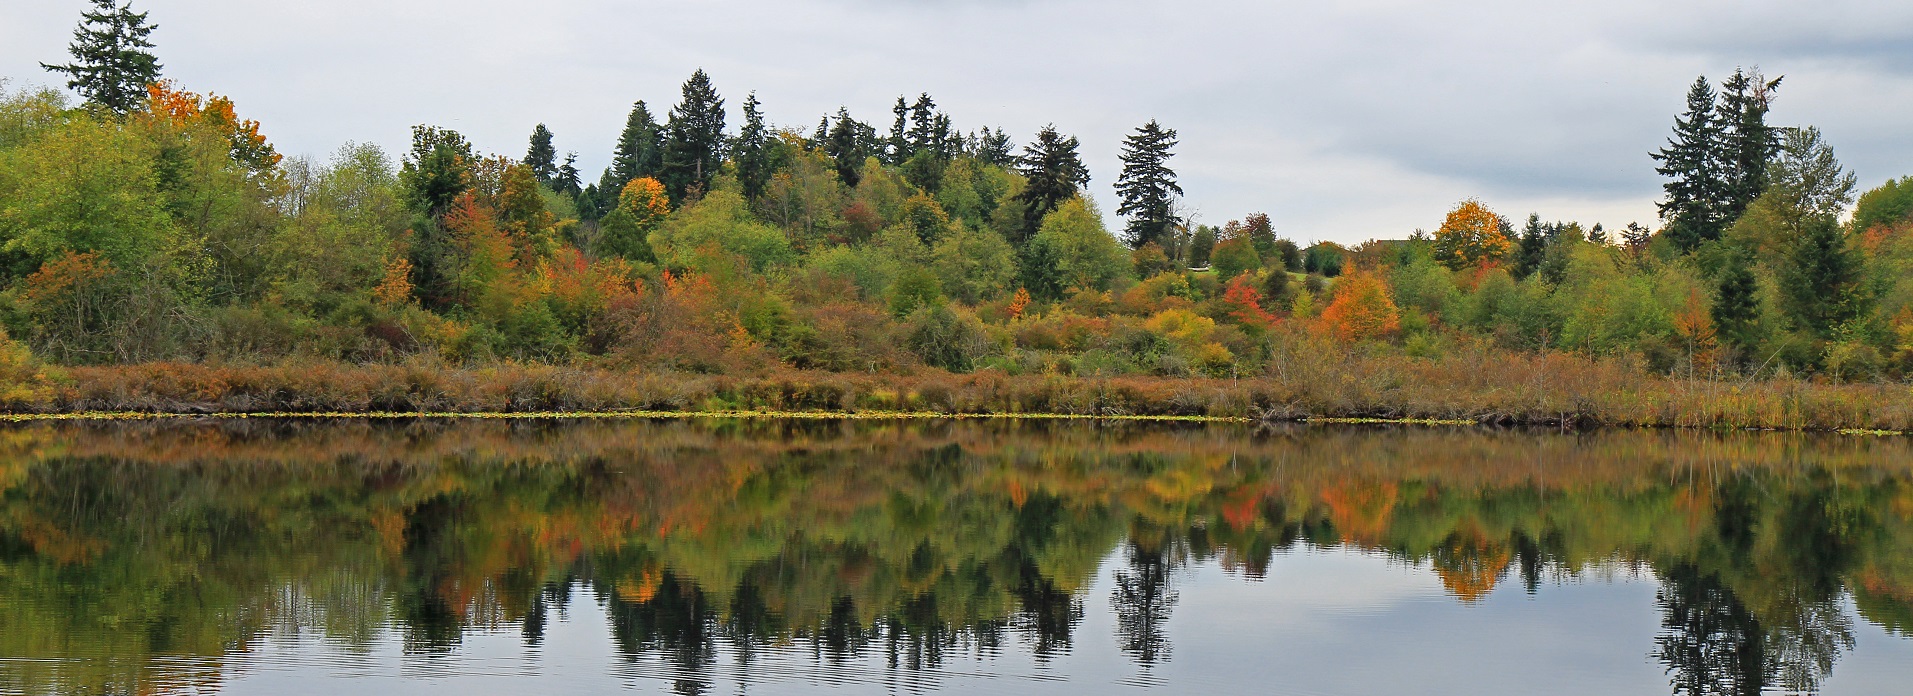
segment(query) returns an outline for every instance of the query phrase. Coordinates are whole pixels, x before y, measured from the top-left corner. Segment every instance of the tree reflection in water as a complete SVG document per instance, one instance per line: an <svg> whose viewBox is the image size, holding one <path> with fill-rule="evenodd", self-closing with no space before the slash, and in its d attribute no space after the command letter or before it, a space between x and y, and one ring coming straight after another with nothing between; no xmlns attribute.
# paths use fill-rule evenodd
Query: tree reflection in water
<svg viewBox="0 0 1913 696"><path fill-rule="evenodd" d="M616 649L629 660L660 660L679 693L709 690L722 654L747 668L762 650L804 645L822 664L874 658L896 671L932 670L956 655L1029 654L1041 663L1078 646L1090 586L1107 577L1115 645L1144 668L1167 662L1182 569L1211 562L1244 579L1263 578L1278 551L1298 544L1356 549L1431 568L1456 601L1477 604L1514 578L1526 593L1544 592L1545 582L1620 563L1658 575L1662 631L1653 649L1676 695L1755 694L1766 688L1814 691L1856 643L1849 599L1867 620L1904 635L1913 618L1913 449L1901 440L1621 432L1591 436L1443 431L917 422L881 424L806 422L508 424L420 422L407 424L41 425L0 428L0 654L25 658L0 665L0 690L144 692L217 687L225 656L287 631L320 634L345 650L365 652L383 635L398 635L406 652L451 652L473 631L515 631L533 648L581 591L605 607Z"/></svg>

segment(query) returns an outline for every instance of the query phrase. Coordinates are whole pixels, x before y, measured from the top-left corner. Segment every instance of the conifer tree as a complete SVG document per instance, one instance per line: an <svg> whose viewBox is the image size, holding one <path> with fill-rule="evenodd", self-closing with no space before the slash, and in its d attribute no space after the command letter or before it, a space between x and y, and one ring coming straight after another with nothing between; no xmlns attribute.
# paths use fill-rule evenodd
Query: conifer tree
<svg viewBox="0 0 1913 696"><path fill-rule="evenodd" d="M986 127L971 136L965 146L966 153L983 164L1006 167L1015 164L1014 144L1005 130Z"/></svg>
<svg viewBox="0 0 1913 696"><path fill-rule="evenodd" d="M1732 253L1719 273L1716 298L1710 313L1719 336L1744 359L1751 354L1758 344L1759 301L1756 278L1743 254Z"/></svg>
<svg viewBox="0 0 1913 696"><path fill-rule="evenodd" d="M1772 204L1794 242L1781 273L1782 307L1798 328L1822 339L1831 339L1849 323L1863 317L1871 308L1871 289L1865 279L1864 258L1850 243L1846 231L1837 219L1851 199L1856 180L1852 173L1845 171L1815 128L1785 130L1784 145L1770 171L1770 198L1761 202L1762 207Z"/></svg>
<svg viewBox="0 0 1913 696"><path fill-rule="evenodd" d="M581 195L581 174L576 165L577 152L568 152L564 162L559 168L554 187L559 192L575 198Z"/></svg>
<svg viewBox="0 0 1913 696"><path fill-rule="evenodd" d="M79 92L89 103L117 113L126 113L138 108L147 95L147 86L159 82L162 65L149 50L154 47L148 37L158 27L148 23L148 12L133 13L130 4L119 6L116 0L91 0L94 10L82 13L82 20L69 47L74 62L62 65L40 64L43 69L69 76L67 86Z"/></svg>
<svg viewBox="0 0 1913 696"><path fill-rule="evenodd" d="M724 100L717 94L706 72L699 68L681 87L681 101L674 107L667 122L662 171L663 181L673 201L682 201L689 193L707 191L723 160L725 119Z"/></svg>
<svg viewBox="0 0 1913 696"><path fill-rule="evenodd" d="M829 127L824 138L822 148L825 154L833 158L840 180L848 187L855 188L861 180L861 170L865 162L870 156L878 154L878 144L874 128L853 119L845 106L840 108L834 123Z"/></svg>
<svg viewBox="0 0 1913 696"><path fill-rule="evenodd" d="M753 92L748 95L743 107L744 123L733 146L732 153L743 194L747 200L755 200L762 195L771 177L771 164L769 160L769 132L761 111L761 105Z"/></svg>
<svg viewBox="0 0 1913 696"><path fill-rule="evenodd" d="M1173 129L1166 129L1153 119L1126 138L1120 158L1124 165L1115 187L1122 202L1117 213L1131 218L1124 232L1125 241L1136 248L1152 242L1160 244L1166 232L1181 221L1174 213L1174 199L1184 193L1176 180L1176 173L1166 165L1177 142L1177 132ZM1268 241L1272 248L1273 238L1271 229Z"/></svg>
<svg viewBox="0 0 1913 696"><path fill-rule="evenodd" d="M626 125L620 136L607 177L599 186L600 191L608 194L613 200L628 182L643 177L657 177L662 167L663 132L645 102L641 100L636 102L628 116Z"/></svg>
<svg viewBox="0 0 1913 696"><path fill-rule="evenodd" d="M1046 125L1037 135L1036 141L1026 146L1020 167L1027 180L1026 188L1013 199L1024 205L1023 225L1013 243L1021 245L1034 235L1044 217L1078 194L1079 188L1088 184L1090 177L1077 152L1079 144L1075 137L1064 137L1051 125Z"/></svg>
<svg viewBox="0 0 1913 696"><path fill-rule="evenodd" d="M1722 225L1731 225L1768 187L1768 166L1780 149L1780 130L1766 124L1765 118L1782 77L1768 81L1756 70L1750 72L1738 70L1724 83L1716 117L1723 134L1719 155L1719 165L1724 186L1723 195Z"/></svg>
<svg viewBox="0 0 1913 696"><path fill-rule="evenodd" d="M884 162L893 166L900 165L914 154L910 148L908 140L908 128L909 106L904 96L899 95L893 108L894 120L889 134L885 143Z"/></svg>
<svg viewBox="0 0 1913 696"><path fill-rule="evenodd" d="M1513 271L1516 279L1524 279L1533 274L1540 266L1545 258L1550 236L1546 227L1541 223L1538 213L1532 213L1519 238L1516 253L1516 261Z"/></svg>
<svg viewBox="0 0 1913 696"><path fill-rule="evenodd" d="M1726 137L1717 113L1720 107L1715 92L1703 75L1692 84L1687 97L1687 111L1677 119L1668 145L1651 156L1661 163L1655 171L1669 179L1663 186L1667 198L1658 205L1667 234L1683 250L1690 250L1705 241L1718 239L1731 219L1726 217L1727 183L1720 168Z"/></svg>
<svg viewBox="0 0 1913 696"><path fill-rule="evenodd" d="M553 134L545 124L540 123L535 128L530 138L530 143L524 162L540 182L556 190L559 172L556 160L556 153L553 143Z"/></svg>

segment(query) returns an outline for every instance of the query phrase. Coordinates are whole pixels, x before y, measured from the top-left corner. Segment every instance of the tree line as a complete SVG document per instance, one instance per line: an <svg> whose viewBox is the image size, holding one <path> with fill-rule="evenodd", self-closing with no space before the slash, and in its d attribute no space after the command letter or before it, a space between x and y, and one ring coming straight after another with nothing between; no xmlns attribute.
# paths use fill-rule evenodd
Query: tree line
<svg viewBox="0 0 1913 696"><path fill-rule="evenodd" d="M40 358L62 364L166 360L541 361L685 372L999 370L1013 374L1257 376L1297 351L1355 351L1435 358L1471 349L1562 352L1637 365L1642 374L1705 376L1819 374L1849 379L1898 379L1913 371L1912 186L1902 179L1855 198L1856 184L1818 130L1768 124L1781 82L1743 69L1719 85L1698 79L1668 144L1652 156L1667 181L1659 230L1631 223L1618 231L1530 214L1521 228L1476 199L1459 202L1432 233L1348 246L1287 240L1264 212L1212 226L1191 219L1173 163L1179 132L1152 119L1122 141L1116 231L1084 193L1091 180L1076 138L1051 124L1020 145L1001 127L966 129L929 94L897 98L887 128L841 108L804 128L775 126L754 93L746 93L738 125L711 75L694 71L667 110L635 101L605 169L590 182L548 126L534 125L522 157L483 153L456 130L419 124L402 154L350 143L328 160L282 157L228 98L189 92L163 79L147 16L113 0L94 0L59 71L86 101L75 107L53 90L7 91L0 116L0 326Z"/></svg>

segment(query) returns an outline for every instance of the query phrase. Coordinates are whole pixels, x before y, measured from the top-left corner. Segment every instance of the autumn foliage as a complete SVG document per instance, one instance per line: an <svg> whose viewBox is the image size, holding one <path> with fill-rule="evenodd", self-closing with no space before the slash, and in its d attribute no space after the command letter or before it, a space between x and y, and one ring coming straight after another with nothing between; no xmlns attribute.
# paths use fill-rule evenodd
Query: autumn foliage
<svg viewBox="0 0 1913 696"><path fill-rule="evenodd" d="M1437 260L1457 269L1498 261L1507 257L1514 247L1505 221L1476 199L1471 198L1462 202L1449 212L1434 236L1434 249Z"/></svg>
<svg viewBox="0 0 1913 696"><path fill-rule="evenodd" d="M1378 275L1366 272L1358 272L1344 277L1337 285L1333 298L1317 317L1316 322L1322 331L1344 342L1385 339L1399 332L1401 312L1391 297L1387 285Z"/></svg>

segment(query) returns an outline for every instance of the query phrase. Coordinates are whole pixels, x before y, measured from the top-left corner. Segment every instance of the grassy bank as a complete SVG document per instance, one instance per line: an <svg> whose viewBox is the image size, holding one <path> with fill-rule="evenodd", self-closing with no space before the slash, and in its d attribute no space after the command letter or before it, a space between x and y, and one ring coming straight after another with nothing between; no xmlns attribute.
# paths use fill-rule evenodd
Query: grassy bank
<svg viewBox="0 0 1913 696"><path fill-rule="evenodd" d="M132 413L341 414L501 413L526 414L825 412L859 414L1203 417L1278 421L1312 419L1388 419L1520 425L1746 428L1906 432L1913 429L1913 389L1903 384L1842 384L1785 378L1743 382L1648 377L1623 362L1593 360L1569 354L1512 354L1483 352L1436 360L1391 356L1331 355L1291 356L1262 377L1239 379L1009 375L993 371L959 375L930 370L907 375L780 371L744 376L602 370L585 367L506 364L471 369L429 363L356 365L326 362L254 366L220 366L174 363L79 367L50 371L39 388L15 389L0 408L14 414Z"/></svg>

